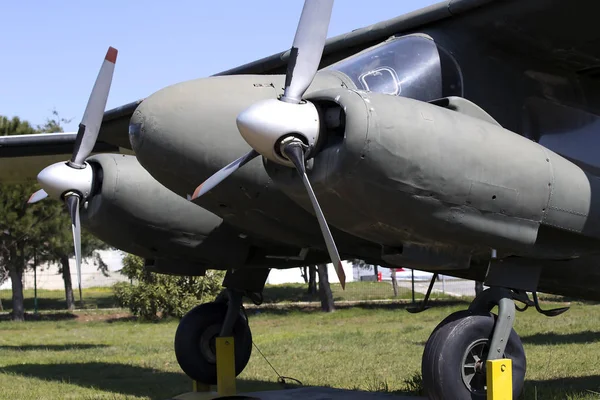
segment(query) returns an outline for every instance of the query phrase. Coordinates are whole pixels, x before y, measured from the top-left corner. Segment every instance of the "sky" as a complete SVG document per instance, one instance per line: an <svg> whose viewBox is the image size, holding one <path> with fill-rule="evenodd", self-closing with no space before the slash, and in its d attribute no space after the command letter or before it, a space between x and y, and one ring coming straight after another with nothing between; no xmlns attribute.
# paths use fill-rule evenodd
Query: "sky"
<svg viewBox="0 0 600 400"><path fill-rule="evenodd" d="M10 117L17 116L35 125L44 123L55 109L61 117L73 120L64 126L65 131L75 131L84 111L90 92L107 49L111 45L119 50L118 58L106 110L146 97L166 86L182 81L208 76L291 48L304 0L180 0L176 1L140 0L109 0L97 1L59 0L54 2L46 1L5 1L0 8L0 115ZM336 0L327 37L335 36L433 4L439 0Z"/></svg>

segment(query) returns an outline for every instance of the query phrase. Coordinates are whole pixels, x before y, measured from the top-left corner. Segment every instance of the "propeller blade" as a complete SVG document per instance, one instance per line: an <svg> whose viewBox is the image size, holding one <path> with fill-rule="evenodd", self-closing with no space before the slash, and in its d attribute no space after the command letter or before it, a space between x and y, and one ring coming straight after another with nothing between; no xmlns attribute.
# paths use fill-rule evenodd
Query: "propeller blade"
<svg viewBox="0 0 600 400"><path fill-rule="evenodd" d="M196 188L192 196L188 196L188 200L193 200L201 196L209 191L220 183L238 169L259 155L260 154L254 150L251 151L234 161L215 173Z"/></svg>
<svg viewBox="0 0 600 400"><path fill-rule="evenodd" d="M336 271L338 278L343 289L345 289L345 284L346 278L335 242L329 228L326 220L318 202L306 173L304 151L300 142L295 141L289 143L283 148L283 152L293 163L302 180L310 199L321 229L329 255Z"/></svg>
<svg viewBox="0 0 600 400"><path fill-rule="evenodd" d="M49 196L48 195L43 189L40 189L32 194L28 200L27 203L32 204L37 202Z"/></svg>
<svg viewBox="0 0 600 400"><path fill-rule="evenodd" d="M305 0L303 8L291 50L287 68L284 94L281 100L292 103L299 103L304 93L312 82L318 68L325 44L333 6L333 0Z"/></svg>
<svg viewBox="0 0 600 400"><path fill-rule="evenodd" d="M78 281L78 287L79 291L80 303L82 303L81 274L81 231L79 209L80 199L78 195L73 194L65 197L65 201L68 207L71 218L75 253L76 265Z"/></svg>
<svg viewBox="0 0 600 400"><path fill-rule="evenodd" d="M103 117L111 84L118 51L114 47L109 47L102 65L99 72L91 93L77 134L74 151L69 164L73 166L81 168L84 164L85 160L93 150L96 142Z"/></svg>

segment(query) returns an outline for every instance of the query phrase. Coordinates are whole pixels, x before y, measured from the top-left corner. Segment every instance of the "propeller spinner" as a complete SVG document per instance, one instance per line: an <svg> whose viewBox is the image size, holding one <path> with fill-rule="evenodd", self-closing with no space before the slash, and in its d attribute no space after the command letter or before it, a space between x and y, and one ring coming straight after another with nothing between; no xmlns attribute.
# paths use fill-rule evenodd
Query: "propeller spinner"
<svg viewBox="0 0 600 400"><path fill-rule="evenodd" d="M80 301L82 300L81 281L81 233L79 207L91 194L94 176L92 167L84 161L91 153L96 143L105 109L114 71L118 51L114 47L109 47L91 93L77 134L73 153L71 159L67 162L61 162L50 165L41 171L37 177L39 183L42 188L31 195L27 203L35 203L49 196L64 201L68 207L71 218L75 253Z"/></svg>
<svg viewBox="0 0 600 400"><path fill-rule="evenodd" d="M216 186L243 165L259 155L282 165L295 168L302 180L316 215L331 259L342 287L345 288L345 275L337 248L305 170L306 157L314 147L319 139L320 127L319 113L313 103L301 99L312 82L319 66L325 43L333 6L333 0L305 0L304 5L290 52L283 96L278 99L269 99L255 103L239 114L236 121L239 132L253 150L214 174L196 189L190 200L194 200Z"/></svg>

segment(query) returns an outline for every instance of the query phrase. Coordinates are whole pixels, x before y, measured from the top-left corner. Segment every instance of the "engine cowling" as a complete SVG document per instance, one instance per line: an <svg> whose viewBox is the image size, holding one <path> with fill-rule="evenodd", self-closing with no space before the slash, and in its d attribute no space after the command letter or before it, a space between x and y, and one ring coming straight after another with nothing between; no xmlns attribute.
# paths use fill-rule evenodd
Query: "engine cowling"
<svg viewBox="0 0 600 400"><path fill-rule="evenodd" d="M432 104L407 98L343 89L331 89L310 94L307 99L316 103L326 115L337 115L326 130L328 138L308 167L308 173L329 223L349 233L387 246L400 247L408 243L441 248L451 246L488 254L491 247L515 254L531 254L535 249L540 226L548 226L568 232L577 232L600 238L590 222L591 194L598 181L574 164L540 145L491 122ZM267 173L293 200L310 212L311 206L300 181L291 169L267 162ZM573 250L565 246L565 253Z"/></svg>
<svg viewBox="0 0 600 400"><path fill-rule="evenodd" d="M285 77L281 75L234 75L205 78L184 82L162 89L145 99L136 110L131 119L130 139L133 148L141 164L155 178L174 192L185 198L187 194L191 195L198 185L225 165L251 149L241 136L236 124L236 119L240 112L257 102L275 98L285 85ZM204 196L194 201L198 205L221 216L230 224L258 237L287 245L313 248L324 245L317 222L276 188L272 184L262 165L262 160L257 158L250 162ZM345 84L335 72L318 73L308 92L329 87L341 87ZM346 237L350 249L355 247L356 238Z"/></svg>
<svg viewBox="0 0 600 400"><path fill-rule="evenodd" d="M243 265L248 255L249 245L239 237L239 233L226 226L221 218L175 194L156 181L138 162L134 156L114 154L102 154L88 158L87 162L94 168L94 186L92 194L81 210L82 223L90 232L114 247L139 255L148 259L167 259L187 265L196 265L200 273L203 268L224 269Z"/></svg>

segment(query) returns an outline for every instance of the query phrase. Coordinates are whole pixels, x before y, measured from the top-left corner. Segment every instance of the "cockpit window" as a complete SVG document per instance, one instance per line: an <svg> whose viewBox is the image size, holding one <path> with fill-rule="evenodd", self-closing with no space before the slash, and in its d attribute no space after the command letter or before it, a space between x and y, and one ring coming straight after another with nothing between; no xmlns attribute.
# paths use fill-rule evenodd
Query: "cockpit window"
<svg viewBox="0 0 600 400"><path fill-rule="evenodd" d="M447 52L437 46L431 38L423 35L408 35L387 41L336 63L326 68L344 73L354 82L358 89L392 95L408 97L423 101L428 101L448 96L462 96L462 86L457 64Z"/></svg>

